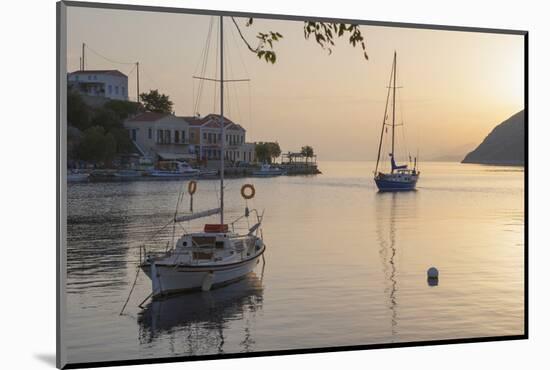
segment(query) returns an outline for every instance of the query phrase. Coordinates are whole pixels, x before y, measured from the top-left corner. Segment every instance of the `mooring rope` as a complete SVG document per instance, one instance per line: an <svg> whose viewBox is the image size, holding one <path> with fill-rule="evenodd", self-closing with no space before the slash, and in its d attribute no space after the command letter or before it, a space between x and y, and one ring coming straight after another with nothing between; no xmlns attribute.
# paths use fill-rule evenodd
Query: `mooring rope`
<svg viewBox="0 0 550 370"><path fill-rule="evenodd" d="M133 284L126 301L123 306L121 311L120 311L119 315L122 315L128 303L134 289L136 285L140 270L139 266L137 269L137 271Z"/></svg>

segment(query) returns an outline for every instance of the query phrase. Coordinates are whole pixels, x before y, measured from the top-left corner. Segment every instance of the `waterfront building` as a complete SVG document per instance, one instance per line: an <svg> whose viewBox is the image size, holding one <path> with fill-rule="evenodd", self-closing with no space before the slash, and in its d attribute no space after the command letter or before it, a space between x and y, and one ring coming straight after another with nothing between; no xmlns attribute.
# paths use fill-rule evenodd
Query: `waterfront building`
<svg viewBox="0 0 550 370"><path fill-rule="evenodd" d="M205 161L217 161L221 159L221 149L222 133L220 116L216 114L210 114L204 117L181 117L189 123L189 143L193 145L198 159ZM255 162L255 143L246 143L246 130L240 125L225 117L224 116L225 136L225 159L234 163L248 163Z"/></svg>
<svg viewBox="0 0 550 370"><path fill-rule="evenodd" d="M130 137L143 156L151 158L155 160L174 160L176 159L189 160L196 158L196 153L195 145L190 143L189 123L184 118L176 116L172 114L165 113L145 112L129 118L124 122L124 126L129 132Z"/></svg>
<svg viewBox="0 0 550 370"><path fill-rule="evenodd" d="M67 74L68 87L74 89L83 95L111 99L128 101L128 76L117 70L79 70Z"/></svg>

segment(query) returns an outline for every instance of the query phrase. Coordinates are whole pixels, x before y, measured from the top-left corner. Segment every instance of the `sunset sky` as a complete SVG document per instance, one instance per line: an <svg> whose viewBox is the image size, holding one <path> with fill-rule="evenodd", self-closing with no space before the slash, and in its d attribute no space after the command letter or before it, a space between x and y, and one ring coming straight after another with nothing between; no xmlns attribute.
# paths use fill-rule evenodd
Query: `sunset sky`
<svg viewBox="0 0 550 370"><path fill-rule="evenodd" d="M449 155L464 154L478 145L494 126L523 108L524 65L523 36L448 31L362 26L361 30L366 39L369 61L363 59L360 47L354 48L343 39L338 41L330 56L312 40L304 40L303 22L256 19L252 27L246 29L244 19L237 19L248 39L254 44L256 32L278 31L285 37L275 45L278 60L275 65L267 64L246 49L229 18L225 20L226 78L250 78L251 82L232 84L228 89L226 112L229 117L247 128L247 141L278 141L283 151L297 150L304 145L312 145L321 160L360 160L375 159L376 155L394 49L398 55L398 85L403 86L398 95L398 121L403 120L408 150L427 159ZM112 62L140 62L140 88L142 92L155 89L170 96L174 103L176 115L192 115L198 82L191 77L198 72L211 18L207 16L112 10L102 10L68 7L68 71L78 70L83 41L89 46L86 52L86 69L118 69L129 76L129 95L134 100L136 95L136 73L133 65ZM219 104L215 104L214 83L206 83L198 110L203 115L219 110ZM215 17L206 77L215 77L218 17ZM99 56L96 52L112 60L108 61Z"/></svg>

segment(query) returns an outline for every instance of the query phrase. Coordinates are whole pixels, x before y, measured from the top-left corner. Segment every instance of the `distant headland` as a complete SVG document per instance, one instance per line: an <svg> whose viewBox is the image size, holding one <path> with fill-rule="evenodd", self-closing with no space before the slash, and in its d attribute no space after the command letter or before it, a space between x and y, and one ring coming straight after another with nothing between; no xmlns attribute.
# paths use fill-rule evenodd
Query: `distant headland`
<svg viewBox="0 0 550 370"><path fill-rule="evenodd" d="M524 165L524 138L525 134L524 109L498 125L491 132L476 149L466 155L462 162L463 163L489 164L498 165L516 165L520 166Z"/></svg>

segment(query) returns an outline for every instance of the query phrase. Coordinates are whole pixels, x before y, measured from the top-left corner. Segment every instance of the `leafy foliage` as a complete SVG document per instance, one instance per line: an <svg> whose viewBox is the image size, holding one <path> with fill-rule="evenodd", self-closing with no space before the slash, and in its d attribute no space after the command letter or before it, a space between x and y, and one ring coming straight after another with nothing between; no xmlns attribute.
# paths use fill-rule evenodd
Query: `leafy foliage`
<svg viewBox="0 0 550 370"><path fill-rule="evenodd" d="M110 100L98 107L89 106L78 92L69 90L67 97L67 111L69 128L67 137L70 159L78 159L96 162L110 162L116 154L130 153L135 149L127 131L124 127L123 123L126 118L137 113L142 109L140 104L128 101Z"/></svg>
<svg viewBox="0 0 550 370"><path fill-rule="evenodd" d="M313 157L314 155L314 150L312 146L306 145L301 148L301 154L306 157L306 164L308 161L308 159Z"/></svg>
<svg viewBox="0 0 550 370"><path fill-rule="evenodd" d="M274 64L276 61L276 55L273 49L273 44L283 38L283 35L278 32L268 31L267 33L259 32L256 37L258 39L258 43L256 47L253 47L244 36L236 20L232 16L232 20L241 38L245 43L249 50L257 55L261 59L263 58L266 62ZM246 27L250 27L253 23L253 18L249 18L246 24Z"/></svg>
<svg viewBox="0 0 550 370"><path fill-rule="evenodd" d="M168 95L161 94L156 90L151 90L147 93L140 93L140 99L143 106L146 111L161 113L172 113L173 109L173 103L170 99Z"/></svg>
<svg viewBox="0 0 550 370"><path fill-rule="evenodd" d="M256 143L255 147L255 151L256 157L259 162L264 162L271 163L277 158L281 155L281 150L278 142L259 142L261 143Z"/></svg>
<svg viewBox="0 0 550 370"><path fill-rule="evenodd" d="M366 46L364 38L360 30L359 25L355 24L334 23L320 22L305 22L304 27L304 35L305 39L309 39L312 35L315 39L315 40L323 49L327 49L330 55L332 52L332 46L335 46L334 39L335 37L339 38L349 34L349 43L354 47L359 44L362 48L364 58L368 61L368 55L366 51Z"/></svg>
<svg viewBox="0 0 550 370"><path fill-rule="evenodd" d="M113 112L122 120L123 120L140 112L141 107L142 106L138 103L130 101L116 100L110 100L104 104L102 107Z"/></svg>
<svg viewBox="0 0 550 370"><path fill-rule="evenodd" d="M87 129L90 125L91 115L91 111L87 104L84 101L81 95L77 92L71 89L68 89L67 94L67 119L69 124L81 130Z"/></svg>
<svg viewBox="0 0 550 370"><path fill-rule="evenodd" d="M361 45L363 56L368 61L368 55L366 51L366 43L358 24L333 23L327 22L312 22L306 21L304 24L304 38L307 40L313 37L317 43L324 49L328 50L329 56L332 52L332 48L335 44L335 38L347 37L350 44L354 47ZM257 35L258 43L256 47L253 47L243 34L239 25L232 16L232 20L240 36L250 51L256 54L260 59L264 59L266 62L274 64L277 60L277 56L273 44L283 38L283 35L276 31L260 32ZM246 27L251 27L255 19L249 18L246 23Z"/></svg>
<svg viewBox="0 0 550 370"><path fill-rule="evenodd" d="M111 110L104 107L96 108L96 109L91 120L91 126L98 126L102 127L107 131L117 128L122 126L122 120L117 113Z"/></svg>
<svg viewBox="0 0 550 370"><path fill-rule="evenodd" d="M92 126L85 131L81 142L79 146L78 153L80 159L91 161L109 162L113 159L116 153L116 140L113 134L105 131L104 127L98 126Z"/></svg>

